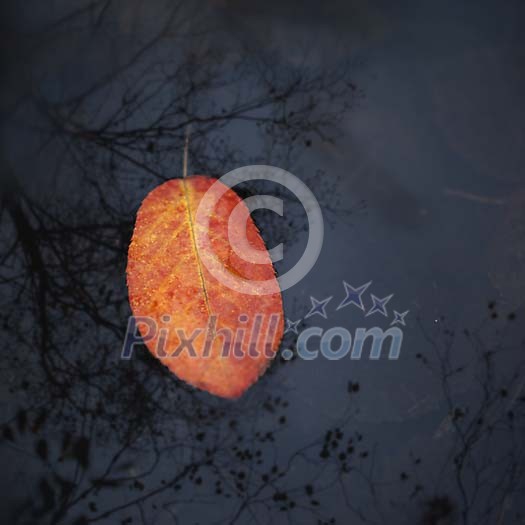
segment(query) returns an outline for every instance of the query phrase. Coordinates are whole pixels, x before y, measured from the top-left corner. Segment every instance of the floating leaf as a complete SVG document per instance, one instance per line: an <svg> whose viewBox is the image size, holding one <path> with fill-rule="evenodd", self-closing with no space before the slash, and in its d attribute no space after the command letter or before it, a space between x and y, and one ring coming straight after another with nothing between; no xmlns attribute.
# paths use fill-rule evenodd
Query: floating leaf
<svg viewBox="0 0 525 525"><path fill-rule="evenodd" d="M179 378L201 389L225 398L237 398L263 374L277 349L283 334L282 298L270 256L246 206L235 192L214 179L202 175L168 181L154 189L146 198L139 209L128 256L127 277L130 302L134 316L146 316L155 321L155 326L138 322L138 327L149 350ZM255 262L232 245L229 227L236 233L246 228L247 251L256 250L262 258ZM250 294L231 287L212 269L219 267L226 279L239 280L252 287ZM204 195L217 194L217 202L206 211L206 220L197 212ZM258 293L259 282L269 283L269 293ZM246 213L235 215L234 210ZM234 224L228 224L231 216Z"/></svg>

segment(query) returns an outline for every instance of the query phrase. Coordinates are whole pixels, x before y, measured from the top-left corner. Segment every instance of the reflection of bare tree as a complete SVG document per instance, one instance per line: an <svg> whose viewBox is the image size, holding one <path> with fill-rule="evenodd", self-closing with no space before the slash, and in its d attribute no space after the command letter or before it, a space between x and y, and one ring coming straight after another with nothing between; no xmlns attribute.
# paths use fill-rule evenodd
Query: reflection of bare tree
<svg viewBox="0 0 525 525"><path fill-rule="evenodd" d="M421 458L413 458L414 481L404 472L401 479L412 486L412 496L425 503L422 523L430 524L459 522L465 524L515 523L520 516L511 510L513 501L523 489L525 393L524 362L521 356L524 347L506 342L498 330L496 340L486 328L486 322L497 322L501 316L495 303L489 303L489 316L480 328L473 331L464 330L462 345L466 352L457 352L460 338L443 317L440 321L440 334L425 334L433 350L431 357L417 355L440 380L448 414L434 434L435 443L445 442L446 447L436 454L442 463L433 479L422 481ZM503 322L512 330L516 314L512 312L506 315ZM468 396L465 391L469 386Z"/></svg>
<svg viewBox="0 0 525 525"><path fill-rule="evenodd" d="M191 171L219 175L248 161L293 166L297 156L315 141L335 139L338 122L356 96L345 66L331 69L308 66L308 62L282 66L277 57L240 47L230 36L219 35L204 16L185 4L172 7L141 25L140 37L119 45L119 31L140 25L142 18L131 11L145 4L100 0L76 10L57 1L61 13L39 33L23 39L23 60L8 67L17 97L3 99L13 103L4 111L6 129L13 129L15 119L30 123L23 137L39 143L33 158L46 184L55 184L56 194L49 196L40 181L31 184L23 169L2 152L0 268L2 332L7 345L0 366L2 378L14 400L12 409L1 425L3 454L38 459L34 485L27 489L27 499L12 498L9 518L12 523L183 523L190 522L235 523L335 523L334 498L352 523L388 523L406 511L410 523L504 523L512 520L510 505L522 485L523 400L520 371L503 383L502 364L516 358L507 344L491 343L479 332L468 334L473 358L458 364L451 332L427 338L435 352L420 356L441 381L447 417L432 444L440 451L439 469L424 470L432 458L414 453L412 464L394 479L378 479L374 466L381 451L348 424L360 385L348 384L349 407L344 416L315 440L291 435L288 419L294 411L274 376L293 363L275 362L268 375L239 402L231 404L195 391L182 384L142 348L129 363L118 360L129 310L124 275L127 248L139 200L157 183L179 175L184 134L191 127ZM66 44L71 33L106 52L105 41L119 48L118 60L88 82L73 83L58 98L45 82L36 82L24 64L53 64L47 54ZM291 224L282 226L263 215L260 223L270 243L283 241L303 226L299 214ZM316 195L332 203L333 189L322 177L306 172L303 177L316 184ZM456 383L474 378L479 389L466 400ZM389 491L401 491L394 506Z"/></svg>
<svg viewBox="0 0 525 525"><path fill-rule="evenodd" d="M344 471L342 458L319 456L320 442L314 441L283 452L277 447L278 436L286 431L287 402L276 393L270 396L260 388L235 405L209 398L182 385L143 349L129 362L118 361L128 310L124 271L134 212L149 187L178 175L185 132L191 125L190 161L194 171L218 175L248 159L292 163L296 152L308 147L314 140L332 140L354 94L347 67L325 71L307 66L281 67L274 57L240 53L231 42L219 47L191 7L181 4L171 8L158 27L148 27L145 41L123 54L119 64L88 86L77 86L58 100L43 89L30 90L10 110L14 116L27 111L37 123L27 133L40 138L39 152L51 151L58 164L42 163L44 181L69 188L50 197L36 192L5 156L2 160L2 236L1 240L2 328L14 351L4 355L1 372L20 407L2 426L5 447L20 454L33 451L43 464L37 483L38 497L14 502L11 519L16 523L113 522L169 515L176 523L187 507L224 521L268 521L280 511L298 521L305 515L327 518L318 498ZM96 42L120 15L119 3L95 2L75 12L67 11L38 35L28 50L45 54L45 46L72 28ZM252 142L235 146L227 142L228 132L253 134ZM299 463L310 478L293 478ZM259 419L261 404L269 416ZM251 145L254 155L240 154ZM179 31L186 40L172 38Z"/></svg>

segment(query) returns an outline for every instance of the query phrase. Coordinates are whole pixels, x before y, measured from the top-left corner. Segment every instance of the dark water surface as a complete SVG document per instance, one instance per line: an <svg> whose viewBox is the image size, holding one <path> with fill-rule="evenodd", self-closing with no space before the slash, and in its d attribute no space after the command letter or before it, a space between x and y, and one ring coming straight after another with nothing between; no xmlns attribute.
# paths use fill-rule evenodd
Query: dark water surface
<svg viewBox="0 0 525 525"><path fill-rule="evenodd" d="M1 520L7 524L145 523L150 524L288 523L487 524L525 524L524 487L525 360L524 356L525 234L525 43L523 2L278 2L73 1L7 3L2 6L1 179L1 325L4 347L1 363ZM165 180L182 175L182 151L190 124L189 170L217 177L239 166L258 163L279 166L302 178L319 200L326 221L324 244L317 263L304 279L283 293L285 316L305 328L389 328L397 313L407 312L400 358L371 360L367 346L361 359L275 359L266 375L238 401L221 400L182 384L140 346L128 362L119 358L130 312L125 279L127 252L136 212L146 193ZM306 212L292 195L279 188L252 182L238 189L242 195L280 192L285 198L285 217L259 210L254 215L268 246L284 242L285 259L275 265L280 275L300 258L308 239ZM345 296L343 281L355 287L372 282L363 296L365 312L353 305L336 309ZM386 316L368 313L374 304L371 294L380 299L392 294ZM313 302L330 297L325 316L307 316ZM288 331L280 348L296 350L296 336Z"/></svg>

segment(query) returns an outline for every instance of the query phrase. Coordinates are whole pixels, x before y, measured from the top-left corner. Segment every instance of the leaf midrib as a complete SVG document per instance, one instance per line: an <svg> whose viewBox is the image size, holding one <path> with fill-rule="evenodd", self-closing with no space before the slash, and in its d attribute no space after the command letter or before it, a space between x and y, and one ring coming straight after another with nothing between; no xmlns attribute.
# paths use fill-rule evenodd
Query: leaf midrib
<svg viewBox="0 0 525 525"><path fill-rule="evenodd" d="M189 191L185 176L182 179L183 188L188 216L189 226L193 250L197 261L197 266L201 287L203 293L208 316L212 315L211 307L204 277L203 269L197 246L195 231L190 204Z"/></svg>

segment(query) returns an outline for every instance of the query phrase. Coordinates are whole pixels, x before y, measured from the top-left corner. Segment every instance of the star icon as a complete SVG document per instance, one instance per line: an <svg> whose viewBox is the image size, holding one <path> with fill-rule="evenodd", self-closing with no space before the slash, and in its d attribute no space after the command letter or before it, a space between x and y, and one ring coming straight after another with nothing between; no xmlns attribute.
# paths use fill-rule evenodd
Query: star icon
<svg viewBox="0 0 525 525"><path fill-rule="evenodd" d="M368 288L372 283L371 281L359 287L355 288L344 281L343 280L343 284L345 289L346 296L343 300L339 305L336 310L338 310L348 305L352 304L364 311L364 305L362 299L362 295Z"/></svg>
<svg viewBox="0 0 525 525"><path fill-rule="evenodd" d="M402 326L406 326L405 319L404 321L405 317L409 312L410 311L406 311L402 313L400 313L395 310L394 311L394 319L391 323L391 325L397 324L401 324Z"/></svg>
<svg viewBox="0 0 525 525"><path fill-rule="evenodd" d="M296 321L291 321L288 319L286 319L286 327L284 332L285 334L290 331L296 334L298 334L298 328L301 321L301 319L300 319Z"/></svg>
<svg viewBox="0 0 525 525"><path fill-rule="evenodd" d="M388 314L386 310L386 305L390 300L394 294L392 294L386 297L381 299L377 297L373 294L370 294L373 302L373 306L371 308L366 314L366 317L376 312L380 313L386 317L388 317Z"/></svg>
<svg viewBox="0 0 525 525"><path fill-rule="evenodd" d="M326 319L327 317L325 310L327 304L332 298L332 296L320 301L316 300L312 295L310 298L312 303L312 307L309 312L305 315L305 319L317 314L321 316Z"/></svg>

